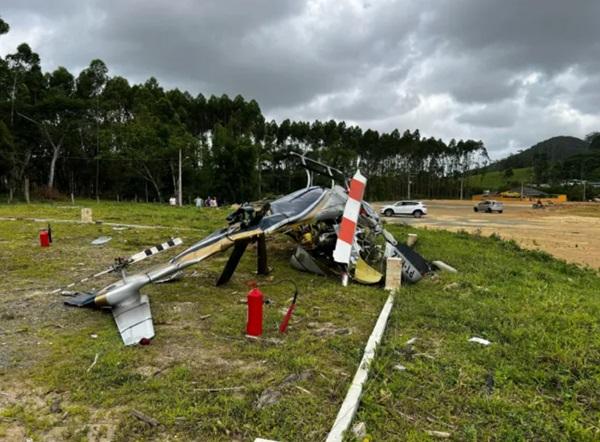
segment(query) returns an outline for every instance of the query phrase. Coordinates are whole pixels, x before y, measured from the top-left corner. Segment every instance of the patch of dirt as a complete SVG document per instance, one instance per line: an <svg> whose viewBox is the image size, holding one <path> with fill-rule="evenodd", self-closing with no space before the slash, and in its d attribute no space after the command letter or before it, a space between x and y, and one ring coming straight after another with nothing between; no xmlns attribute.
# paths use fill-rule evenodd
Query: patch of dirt
<svg viewBox="0 0 600 442"><path fill-rule="evenodd" d="M409 217L383 218L390 223L404 223L417 227L455 231L464 231L486 235L496 234L505 239L512 239L524 248L544 251L569 262L586 265L597 269L600 268L600 204L582 203L570 203L558 205L547 209L532 209L530 205L505 204L504 212L500 214L475 213L473 209L474 201L445 201L426 201L429 211L428 215L420 219Z"/></svg>

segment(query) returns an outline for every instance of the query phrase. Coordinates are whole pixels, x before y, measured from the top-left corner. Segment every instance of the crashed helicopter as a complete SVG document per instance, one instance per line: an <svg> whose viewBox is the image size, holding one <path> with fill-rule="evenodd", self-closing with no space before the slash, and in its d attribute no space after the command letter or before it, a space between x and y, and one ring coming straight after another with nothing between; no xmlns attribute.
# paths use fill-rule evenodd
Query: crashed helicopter
<svg viewBox="0 0 600 442"><path fill-rule="evenodd" d="M307 176L307 183L305 187L256 208L246 203L227 217L228 226L214 232L177 255L166 263L135 274L126 273L128 266L144 257L178 244L181 240L175 240L137 254L128 259L118 259L112 267L93 276L110 272L121 273L121 279L95 292L77 292L64 303L79 307L110 308L125 346L149 341L155 334L148 296L139 292L146 284L168 281L180 276L183 270L229 248L233 250L216 284L223 285L229 281L248 246L255 242L257 247L257 274L268 274L266 236L282 232L294 239L297 245L289 263L298 270L321 275L331 274L363 284L380 284L384 278L386 257L399 257L403 259L402 278L415 283L431 270L431 264L410 248L397 242L391 233L384 229L377 214L368 203L362 200L362 193L366 180L358 171L352 180L348 180L343 172L302 155L296 155ZM330 179L330 188L313 184L315 174Z"/></svg>

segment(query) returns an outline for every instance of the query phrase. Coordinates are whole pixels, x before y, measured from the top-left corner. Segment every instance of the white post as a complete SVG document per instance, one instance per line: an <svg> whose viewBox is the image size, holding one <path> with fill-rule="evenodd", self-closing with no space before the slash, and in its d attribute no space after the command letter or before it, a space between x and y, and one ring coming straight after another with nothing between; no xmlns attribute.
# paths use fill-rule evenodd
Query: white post
<svg viewBox="0 0 600 442"><path fill-rule="evenodd" d="M418 238L418 235L409 233L407 239L407 246L412 248L416 243Z"/></svg>
<svg viewBox="0 0 600 442"><path fill-rule="evenodd" d="M360 397L362 393L363 385L367 379L369 367L375 355L375 350L381 339L385 330L390 313L393 306L394 296L392 292L389 296L381 312L365 348L363 357L356 372L344 401L339 411L333 426L327 437L326 442L342 442L344 433L349 427L353 419L358 408Z"/></svg>
<svg viewBox="0 0 600 442"><path fill-rule="evenodd" d="M395 290L401 288L401 282L403 261L402 258L396 257L390 257L386 259L385 290Z"/></svg>
<svg viewBox="0 0 600 442"><path fill-rule="evenodd" d="M92 209L90 208L82 208L81 211L81 222L84 223L92 223L93 221L92 213Z"/></svg>

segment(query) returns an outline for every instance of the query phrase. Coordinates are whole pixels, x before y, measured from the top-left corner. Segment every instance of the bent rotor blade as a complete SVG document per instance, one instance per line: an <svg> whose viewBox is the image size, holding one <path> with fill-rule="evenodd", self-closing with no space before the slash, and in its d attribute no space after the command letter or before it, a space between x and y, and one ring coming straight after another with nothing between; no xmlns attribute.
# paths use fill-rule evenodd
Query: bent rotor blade
<svg viewBox="0 0 600 442"><path fill-rule="evenodd" d="M127 261L128 264L132 264L138 262L158 253L179 245L184 242L180 238L175 238L156 246L150 248L131 256Z"/></svg>
<svg viewBox="0 0 600 442"><path fill-rule="evenodd" d="M124 263L128 265L139 262L151 256L179 245L183 243L182 238L173 238L164 243L155 246L135 254L124 260ZM50 294L55 294L67 289L69 289L79 284L85 283L90 280L115 271L115 266L111 266L111 267L77 281L69 284L68 285L57 289L50 292Z"/></svg>
<svg viewBox="0 0 600 442"><path fill-rule="evenodd" d="M86 282L90 280L111 272L114 271L114 267L109 267L111 268L106 269L95 274L89 276L60 288L54 290L49 293L51 294L55 294L78 285Z"/></svg>
<svg viewBox="0 0 600 442"><path fill-rule="evenodd" d="M347 201L344 210L335 249L333 253L333 257L334 261L340 263L349 265L352 251L352 246L355 240L355 233L367 179L357 170L351 182Z"/></svg>

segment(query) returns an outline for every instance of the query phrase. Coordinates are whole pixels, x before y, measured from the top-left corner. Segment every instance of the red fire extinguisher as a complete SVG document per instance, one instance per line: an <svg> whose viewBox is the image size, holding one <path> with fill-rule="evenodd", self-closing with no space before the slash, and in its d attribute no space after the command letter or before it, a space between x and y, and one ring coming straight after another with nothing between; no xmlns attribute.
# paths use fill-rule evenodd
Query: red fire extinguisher
<svg viewBox="0 0 600 442"><path fill-rule="evenodd" d="M39 236L40 246L43 247L49 247L50 243L50 238L48 230L45 229L40 231Z"/></svg>
<svg viewBox="0 0 600 442"><path fill-rule="evenodd" d="M262 335L264 297L262 292L255 286L248 292L247 299L247 319L246 334L250 336L258 336ZM290 280L283 280L273 284L270 284L271 286L286 282L293 284L295 289L291 304L288 309L279 327L279 333L285 333L296 305L298 294L298 289L296 283Z"/></svg>
<svg viewBox="0 0 600 442"><path fill-rule="evenodd" d="M283 320L280 325L279 328L280 333L285 333L294 310L295 309L298 295L298 289L296 285L293 281L290 281L294 284L295 290L292 300L292 301L285 315Z"/></svg>
<svg viewBox="0 0 600 442"><path fill-rule="evenodd" d="M247 304L248 314L247 319L246 334L252 336L258 336L262 335L263 311L263 305L264 301L262 292L256 287L251 289L247 296Z"/></svg>

